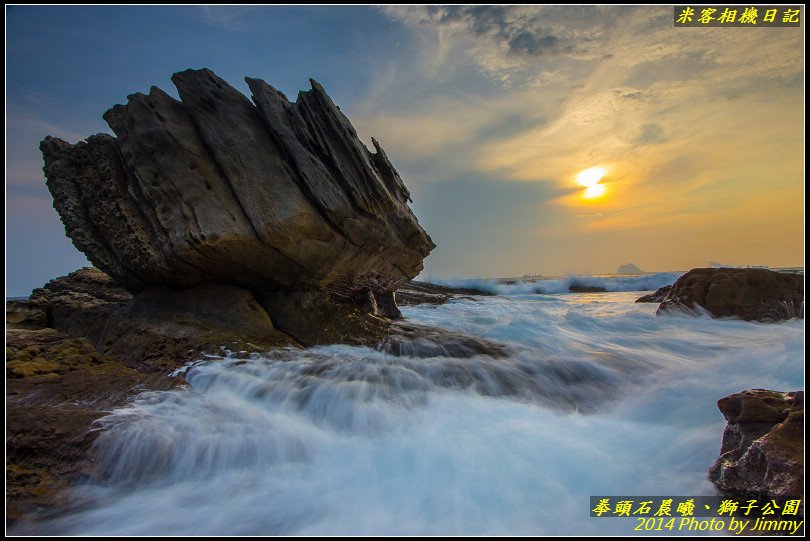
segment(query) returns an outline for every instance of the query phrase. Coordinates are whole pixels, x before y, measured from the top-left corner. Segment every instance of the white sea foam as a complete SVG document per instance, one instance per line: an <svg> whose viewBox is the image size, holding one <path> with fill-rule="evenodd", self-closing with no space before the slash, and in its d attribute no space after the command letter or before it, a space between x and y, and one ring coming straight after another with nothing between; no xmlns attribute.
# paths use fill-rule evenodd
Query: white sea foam
<svg viewBox="0 0 810 541"><path fill-rule="evenodd" d="M569 293L570 286L575 285L590 287L600 287L609 292L651 291L673 283L683 272L665 272L634 275L617 275L595 276L568 275L564 277L519 279L505 283L501 280L480 278L468 278L450 279L425 277L424 281L451 287L475 289L499 295L550 294Z"/></svg>
<svg viewBox="0 0 810 541"><path fill-rule="evenodd" d="M715 404L720 397L754 386L788 391L803 388L803 321L770 324L676 316L656 317L654 304L634 304L635 293L608 293L597 295L513 295L454 301L444 305L404 308L407 319L506 343L512 353L508 358L475 357L468 359L394 357L365 347L324 346L307 351L282 350L249 359L208 360L188 368L189 389L145 394L101 421L106 430L98 440L99 462L106 475L104 483L79 488L74 495L88 502L83 510L35 528L37 534L630 534L637 521L588 517L590 495L714 495L705 473L718 454L724 422Z"/></svg>

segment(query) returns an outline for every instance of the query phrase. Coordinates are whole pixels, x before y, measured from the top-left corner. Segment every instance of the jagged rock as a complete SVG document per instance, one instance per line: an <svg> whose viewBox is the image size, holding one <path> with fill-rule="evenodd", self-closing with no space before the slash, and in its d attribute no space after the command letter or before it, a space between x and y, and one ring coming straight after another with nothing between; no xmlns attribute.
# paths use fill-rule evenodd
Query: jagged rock
<svg viewBox="0 0 810 541"><path fill-rule="evenodd" d="M679 311L692 312L696 306L704 308L714 317L723 317L736 316L745 320L776 321L796 317L803 318L804 276L800 274L783 273L757 268L697 268L689 271L676 281L658 309L659 314L674 310Z"/></svg>
<svg viewBox="0 0 810 541"><path fill-rule="evenodd" d="M397 305L396 301L397 297L395 292L389 292L387 293L377 295L374 299L376 303L376 309L374 313L387 318L396 320L398 319L402 319L402 314Z"/></svg>
<svg viewBox="0 0 810 541"><path fill-rule="evenodd" d="M718 407L728 422L724 432L720 456L709 471L709 478L721 491L783 501L787 499L802 499L804 483L804 450L803 391L791 392L782 392L760 389L750 389L718 400Z"/></svg>
<svg viewBox="0 0 810 541"><path fill-rule="evenodd" d="M669 285L662 287L658 289L653 293L648 294L643 296L639 298L634 302L638 303L659 303L663 302L673 286Z"/></svg>
<svg viewBox="0 0 810 541"><path fill-rule="evenodd" d="M127 302L133 298L133 294L126 290L122 285L100 270L92 267L84 267L64 277L57 278L50 281L44 286L33 290L29 298L30 302L39 305L60 304L77 305L75 304L90 305Z"/></svg>
<svg viewBox="0 0 810 541"><path fill-rule="evenodd" d="M182 288L213 282L236 285L256 293L315 291L345 303L369 292L382 313L396 318L391 293L421 270L423 258L435 247L407 205L411 196L376 140L374 154L364 147L349 121L316 82L292 104L279 91L257 79L246 79L253 94L253 103L210 70L184 70L173 77L181 102L153 86L149 94L132 94L126 104L113 107L103 115L117 136L97 135L75 145L48 136L41 144L48 186L70 239L95 265L133 292L155 285Z"/></svg>

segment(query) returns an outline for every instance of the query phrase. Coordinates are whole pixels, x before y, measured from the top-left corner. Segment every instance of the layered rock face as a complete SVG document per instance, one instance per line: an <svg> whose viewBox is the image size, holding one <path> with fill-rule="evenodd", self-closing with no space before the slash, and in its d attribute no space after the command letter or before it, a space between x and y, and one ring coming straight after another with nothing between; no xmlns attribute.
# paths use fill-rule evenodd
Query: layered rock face
<svg viewBox="0 0 810 541"><path fill-rule="evenodd" d="M707 310L715 317L737 316L745 320L774 321L803 316L804 286L804 275L775 272L767 269L747 268L698 268L691 270L679 278L667 293L658 309L658 314L672 310L691 311L697 305Z"/></svg>
<svg viewBox="0 0 810 541"><path fill-rule="evenodd" d="M750 389L718 400L718 407L728 422L723 435L721 454L710 470L709 477L720 490L730 493L751 495L784 501L788 499L802 499L804 483L804 432L803 407L804 391L782 392L760 389Z"/></svg>
<svg viewBox="0 0 810 541"><path fill-rule="evenodd" d="M43 327L51 327L71 336L88 339L99 352L114 356L128 366L147 373L170 369L203 353L217 353L223 347L235 350L265 350L273 347L297 345L291 337L277 330L268 315L250 292L237 286L209 282L189 288L177 290L163 286L148 286L135 296L98 269L85 268L51 281L43 287L33 291L29 301L19 301L12 309L13 314L36 314ZM32 328L27 318L15 327Z"/></svg>
<svg viewBox="0 0 810 541"><path fill-rule="evenodd" d="M148 94L129 95L128 104L115 106L103 116L117 136L97 135L75 145L48 136L41 144L48 186L69 237L93 264L133 292L155 285L182 288L213 282L231 284L276 299L276 292L322 292L334 301L347 302L357 299L379 315L397 317L392 292L421 271L423 258L435 247L407 205L411 196L376 140L374 154L364 146L349 121L316 82L292 104L280 92L259 79L246 79L253 95L253 103L208 69L179 72L172 77L182 101L178 101L154 86Z"/></svg>

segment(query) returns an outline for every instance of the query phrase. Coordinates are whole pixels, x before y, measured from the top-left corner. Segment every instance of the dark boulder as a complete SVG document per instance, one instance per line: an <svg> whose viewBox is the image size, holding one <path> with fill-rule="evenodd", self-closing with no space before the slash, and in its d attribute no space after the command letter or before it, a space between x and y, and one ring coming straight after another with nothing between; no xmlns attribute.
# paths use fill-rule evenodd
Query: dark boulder
<svg viewBox="0 0 810 541"><path fill-rule="evenodd" d="M574 283L569 286L569 292L574 293L595 293L606 292L606 288L599 286L590 286Z"/></svg>
<svg viewBox="0 0 810 541"><path fill-rule="evenodd" d="M76 338L88 339L99 352L113 356L144 373L174 368L205 353L223 354L223 349L234 351L264 351L277 347L294 347L341 343L374 347L396 355L410 355L408 347L395 346L419 341L431 343L451 357L482 353L501 354L505 349L500 345L470 336L434 328L392 321L388 311L397 306L384 295L380 304L366 291L364 302L357 298L350 303L339 302L316 291L252 292L237 286L209 282L179 290L152 284L136 294L131 293L104 273L94 268L83 268L67 276L55 279L33 292L29 300L15 303L14 312L35 313L52 328ZM423 284L416 287L431 301L473 291Z"/></svg>
<svg viewBox="0 0 810 541"><path fill-rule="evenodd" d="M803 316L804 286L804 278L803 274L784 273L758 268L697 268L689 271L676 281L658 309L659 314L672 311L693 312L696 306L705 309L714 317L726 317L735 316L745 320L776 321Z"/></svg>
<svg viewBox="0 0 810 541"><path fill-rule="evenodd" d="M777 500L802 499L804 483L804 450L803 391L781 392L759 389L750 389L718 400L718 407L727 421L719 457L708 473L710 480L723 492Z"/></svg>

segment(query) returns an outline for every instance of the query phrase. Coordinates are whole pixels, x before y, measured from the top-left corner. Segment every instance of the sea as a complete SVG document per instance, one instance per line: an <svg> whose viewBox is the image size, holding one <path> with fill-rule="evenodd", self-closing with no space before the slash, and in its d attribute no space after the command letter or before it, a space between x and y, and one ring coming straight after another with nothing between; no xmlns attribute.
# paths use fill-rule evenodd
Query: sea
<svg viewBox="0 0 810 541"><path fill-rule="evenodd" d="M707 531L638 531L639 518L591 517L591 497L669 497L677 499L717 495L706 474L719 452L725 422L716 405L717 399L752 387L787 391L804 389L804 320L764 323L682 314L656 315L657 304L634 303L641 294L673 282L682 273L655 273L635 276L575 276L522 280L453 280L445 284L489 291L491 296L465 296L441 305L406 306L401 310L408 321L460 332L505 345L507 357L474 356L470 358L394 356L372 348L340 345L201 358L178 371L189 385L170 391L143 393L99 421L95 452L103 481L77 486L69 495L81 504L70 514L36 526L37 534L74 535L705 535ZM572 283L606 288L604 293L568 293Z"/></svg>

